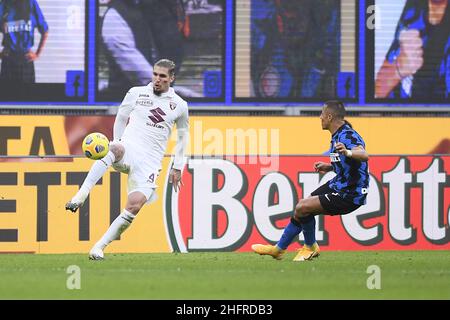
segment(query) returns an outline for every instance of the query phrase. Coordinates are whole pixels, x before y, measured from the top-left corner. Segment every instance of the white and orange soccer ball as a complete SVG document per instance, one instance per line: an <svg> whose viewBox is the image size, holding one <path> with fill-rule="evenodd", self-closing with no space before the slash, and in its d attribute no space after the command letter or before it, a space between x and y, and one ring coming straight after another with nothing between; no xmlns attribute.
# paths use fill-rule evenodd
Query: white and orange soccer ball
<svg viewBox="0 0 450 320"><path fill-rule="evenodd" d="M108 153L109 149L109 141L107 137L103 134L98 132L94 132L87 135L84 139L82 143L82 149L85 156L90 159L94 160L98 160L104 157Z"/></svg>

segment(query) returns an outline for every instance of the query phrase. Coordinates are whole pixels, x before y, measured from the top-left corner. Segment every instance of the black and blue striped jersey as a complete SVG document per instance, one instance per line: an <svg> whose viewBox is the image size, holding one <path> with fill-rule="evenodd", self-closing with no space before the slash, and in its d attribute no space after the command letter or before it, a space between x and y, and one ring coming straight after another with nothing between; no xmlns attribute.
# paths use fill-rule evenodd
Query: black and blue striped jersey
<svg viewBox="0 0 450 320"><path fill-rule="evenodd" d="M28 52L34 45L34 36L35 28L37 28L41 34L48 31L48 25L36 0L20 1L4 0L0 2L0 21L1 31L3 34L3 45L6 51L13 54L23 54Z"/></svg>
<svg viewBox="0 0 450 320"><path fill-rule="evenodd" d="M359 205L365 204L369 185L369 179L368 162L363 162L350 158L338 153L335 148L336 143L340 142L344 144L347 149L350 150L355 147L359 146L366 147L362 137L347 123L343 125L332 135L330 151L329 152L331 164L336 175L333 179L329 181L329 187L342 195L347 200Z"/></svg>

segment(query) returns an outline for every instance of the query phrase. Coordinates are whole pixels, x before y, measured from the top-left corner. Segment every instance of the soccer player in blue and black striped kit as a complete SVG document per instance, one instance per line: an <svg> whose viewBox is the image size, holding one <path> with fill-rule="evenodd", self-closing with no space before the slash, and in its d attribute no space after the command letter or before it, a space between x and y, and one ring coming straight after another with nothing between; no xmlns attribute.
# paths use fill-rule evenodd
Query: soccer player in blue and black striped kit
<svg viewBox="0 0 450 320"><path fill-rule="evenodd" d="M31 84L35 82L35 75L34 62L40 55L45 44L48 34L48 25L36 0L2 0L0 3L0 32L4 34L2 43L3 49L0 53L1 67L0 80L3 86L9 85L11 88L16 89L15 85L20 84ZM35 27L41 34L41 38L36 53L32 49L34 42L34 37Z"/></svg>
<svg viewBox="0 0 450 320"><path fill-rule="evenodd" d="M295 256L294 261L307 261L319 256L320 250L315 238L315 215L320 214L330 215L345 214L352 212L366 203L369 184L368 161L369 157L365 149L365 144L362 138L345 119L345 107L341 101L327 101L324 106L320 117L323 130L328 130L332 135L329 153L331 164L320 162L315 162L314 167L317 172L324 173L331 171L336 173L335 177L317 189L309 197L300 200L296 207L295 212L279 241L275 246L270 245L254 244L251 248L257 253L263 255L269 255L276 259L281 259L290 243L303 231L305 243Z"/></svg>

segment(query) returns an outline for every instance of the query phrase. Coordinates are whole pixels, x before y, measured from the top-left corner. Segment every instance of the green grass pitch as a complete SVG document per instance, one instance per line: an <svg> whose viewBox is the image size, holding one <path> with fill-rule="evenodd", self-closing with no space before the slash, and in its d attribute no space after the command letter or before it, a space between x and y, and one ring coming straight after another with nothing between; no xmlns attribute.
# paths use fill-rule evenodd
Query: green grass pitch
<svg viewBox="0 0 450 320"><path fill-rule="evenodd" d="M295 252L288 252L283 260L279 261L252 253L212 252L204 253L112 254L107 252L105 261L89 261L86 254L39 255L25 254L0 254L0 299L151 299L166 300L197 299L218 300L315 299L450 299L450 251L394 251L322 252L321 256L313 261L303 262L292 262ZM368 272L368 266L379 266L381 289L367 289L368 278L375 274ZM67 289L67 283L75 274L66 272L71 264L79 267L80 289ZM369 282L374 283L373 277Z"/></svg>

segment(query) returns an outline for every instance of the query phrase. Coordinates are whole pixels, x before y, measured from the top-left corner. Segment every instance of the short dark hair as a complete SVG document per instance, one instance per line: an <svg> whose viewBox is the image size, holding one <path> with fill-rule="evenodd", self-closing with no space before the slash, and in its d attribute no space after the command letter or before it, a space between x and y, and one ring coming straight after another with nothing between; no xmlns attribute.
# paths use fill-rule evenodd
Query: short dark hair
<svg viewBox="0 0 450 320"><path fill-rule="evenodd" d="M155 66L163 67L168 69L170 77L171 75L172 77L175 73L176 64L172 61L168 59L161 59L155 63Z"/></svg>
<svg viewBox="0 0 450 320"><path fill-rule="evenodd" d="M344 119L344 118L346 114L345 106L344 106L343 102L342 102L338 100L330 100L326 102L325 101L325 105L328 111L329 110L336 118L340 119Z"/></svg>

